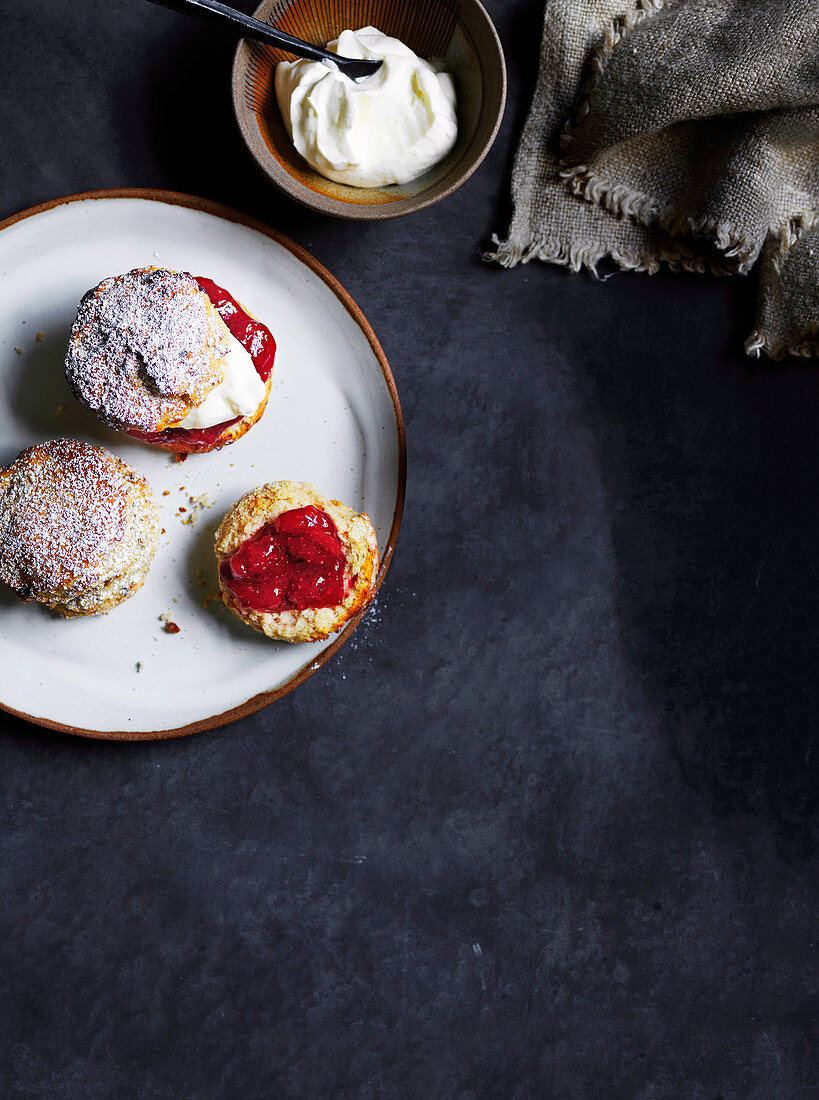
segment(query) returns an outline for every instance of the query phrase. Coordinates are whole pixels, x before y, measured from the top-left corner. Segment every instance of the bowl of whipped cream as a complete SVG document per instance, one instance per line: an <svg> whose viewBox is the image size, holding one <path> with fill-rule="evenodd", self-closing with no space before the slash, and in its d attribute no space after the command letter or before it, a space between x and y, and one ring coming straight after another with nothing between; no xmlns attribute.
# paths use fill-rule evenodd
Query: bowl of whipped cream
<svg viewBox="0 0 819 1100"><path fill-rule="evenodd" d="M233 102L238 125L251 154L268 177L287 194L308 207L334 216L364 220L397 217L425 207L450 194L474 172L492 145L502 118L506 94L506 73L502 48L493 24L479 0L301 0L263 0L254 17L344 57L379 59L383 63L373 75L353 81L330 62L298 60L271 46L242 39L236 51L233 72Z"/></svg>

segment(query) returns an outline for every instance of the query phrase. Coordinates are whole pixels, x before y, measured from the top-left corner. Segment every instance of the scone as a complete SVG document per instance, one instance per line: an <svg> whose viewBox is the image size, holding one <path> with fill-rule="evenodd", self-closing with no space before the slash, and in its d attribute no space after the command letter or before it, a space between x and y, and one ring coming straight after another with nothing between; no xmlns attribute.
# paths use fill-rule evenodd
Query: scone
<svg viewBox="0 0 819 1100"><path fill-rule="evenodd" d="M82 298L71 332L65 363L67 379L77 399L107 424L149 444L178 452L204 452L218 449L242 437L261 417L269 397L276 346L272 334L226 291L207 279L159 268L143 268L106 279Z"/></svg>
<svg viewBox="0 0 819 1100"><path fill-rule="evenodd" d="M261 486L244 495L225 516L215 536L215 553L218 561L220 590L224 603L248 625L274 639L292 642L324 640L364 607L373 594L379 561L376 536L368 516L324 497L310 484L280 481Z"/></svg>
<svg viewBox="0 0 819 1100"><path fill-rule="evenodd" d="M143 584L155 552L159 530L158 513L148 485L138 473L107 450L72 439L59 439L27 448L6 468L0 468L0 578L24 602L37 601L68 617L105 613L134 594Z"/></svg>

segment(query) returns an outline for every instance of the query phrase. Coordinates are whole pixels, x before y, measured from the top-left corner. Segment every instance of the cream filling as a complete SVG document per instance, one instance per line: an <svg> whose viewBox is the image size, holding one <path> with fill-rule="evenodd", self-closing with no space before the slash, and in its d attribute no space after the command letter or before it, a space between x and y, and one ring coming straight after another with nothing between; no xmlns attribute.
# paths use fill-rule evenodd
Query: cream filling
<svg viewBox="0 0 819 1100"><path fill-rule="evenodd" d="M191 410L177 427L185 429L199 429L213 426L240 416L244 417L254 413L265 398L266 385L256 372L251 356L235 337L229 334L230 348L223 360L224 370L224 380L211 390L203 402Z"/></svg>
<svg viewBox="0 0 819 1100"><path fill-rule="evenodd" d="M378 187L417 179L447 155L457 140L454 85L450 75L438 72L400 41L384 35L371 26L355 31L345 31L326 48L346 57L384 59L376 74L356 81L342 74L331 62L279 62L275 76L276 96L285 125L298 152L316 171L330 180L358 187Z"/></svg>

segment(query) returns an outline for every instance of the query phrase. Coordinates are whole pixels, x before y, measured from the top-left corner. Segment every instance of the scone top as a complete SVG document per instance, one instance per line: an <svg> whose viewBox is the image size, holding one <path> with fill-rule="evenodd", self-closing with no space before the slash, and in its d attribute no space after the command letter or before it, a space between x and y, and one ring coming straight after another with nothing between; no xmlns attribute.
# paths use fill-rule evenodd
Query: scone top
<svg viewBox="0 0 819 1100"><path fill-rule="evenodd" d="M125 535L127 502L133 471L105 450L77 440L59 439L25 449L8 468L0 469L0 579L26 598L38 599L82 581L83 587L91 586L110 573L110 559Z"/></svg>
<svg viewBox="0 0 819 1100"><path fill-rule="evenodd" d="M208 297L191 275L163 269L141 268L105 280L83 297L71 333L66 360L66 376L78 399L112 427L156 432L181 423L192 408L196 407L224 379L224 358L229 350L229 331Z"/></svg>

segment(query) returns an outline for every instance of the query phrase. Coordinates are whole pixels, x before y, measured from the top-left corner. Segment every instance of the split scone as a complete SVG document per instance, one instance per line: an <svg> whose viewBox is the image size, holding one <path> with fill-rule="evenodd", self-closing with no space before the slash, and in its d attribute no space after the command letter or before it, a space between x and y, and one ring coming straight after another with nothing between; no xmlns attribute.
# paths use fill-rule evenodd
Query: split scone
<svg viewBox="0 0 819 1100"><path fill-rule="evenodd" d="M137 592L145 580L156 549L159 530L158 514L148 484L136 471L103 448L72 439L59 439L27 448L7 468L0 468L0 578L22 600L39 602L67 617L105 613Z"/></svg>
<svg viewBox="0 0 819 1100"><path fill-rule="evenodd" d="M373 593L379 561L376 535L368 516L323 497L311 484L281 481L260 486L243 496L226 515L214 537L222 601L248 625L274 639L292 642L324 640L366 605Z"/></svg>
<svg viewBox="0 0 819 1100"><path fill-rule="evenodd" d="M218 449L240 438L260 419L269 397L276 346L270 331L246 311L229 293L208 279L159 268L143 268L106 279L84 295L71 331L65 365L67 379L77 399L111 427L124 431L143 442L177 452L204 452Z"/></svg>

